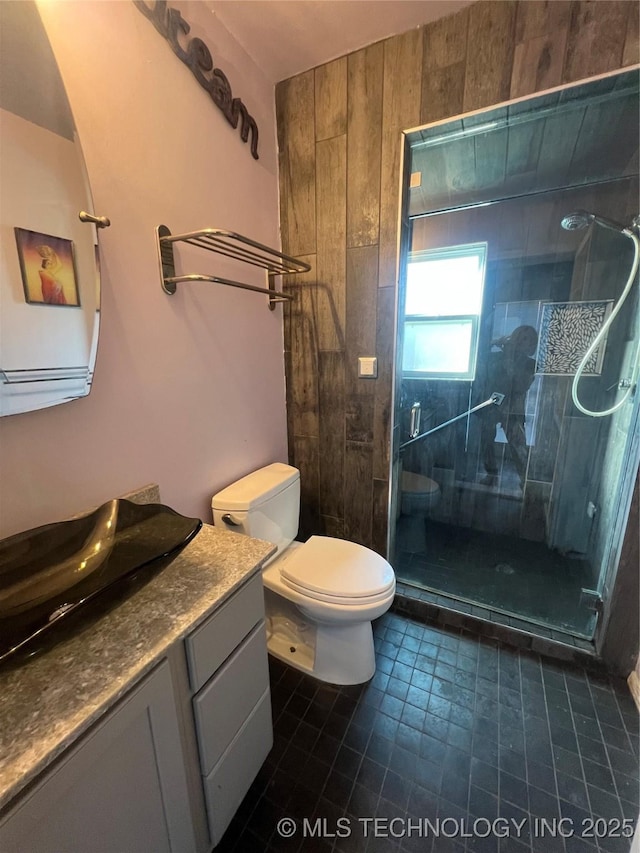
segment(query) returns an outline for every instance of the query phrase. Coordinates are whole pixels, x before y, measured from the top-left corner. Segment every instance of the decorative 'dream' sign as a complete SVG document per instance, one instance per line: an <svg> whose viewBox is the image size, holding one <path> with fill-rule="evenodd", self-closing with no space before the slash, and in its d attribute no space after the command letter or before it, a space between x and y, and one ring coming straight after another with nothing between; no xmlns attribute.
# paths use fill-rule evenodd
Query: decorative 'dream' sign
<svg viewBox="0 0 640 853"><path fill-rule="evenodd" d="M178 10L167 6L166 0L155 0L154 6L150 7L142 0L133 0L134 4L153 24L158 31L169 43L176 56L189 67L198 82L208 93L233 128L237 128L239 120L241 119L240 133L242 141L246 143L251 132L251 155L258 160L258 128L255 121L239 98L233 98L230 84L224 73L219 69L214 67L213 59L207 46L200 38L194 37L188 40L184 48L180 42L181 35L187 36L191 29Z"/></svg>

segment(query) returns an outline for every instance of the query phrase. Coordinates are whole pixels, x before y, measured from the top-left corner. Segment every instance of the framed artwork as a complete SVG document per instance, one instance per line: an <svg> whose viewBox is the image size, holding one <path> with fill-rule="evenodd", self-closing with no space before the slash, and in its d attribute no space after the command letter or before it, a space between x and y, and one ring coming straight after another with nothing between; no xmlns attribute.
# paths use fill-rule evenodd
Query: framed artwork
<svg viewBox="0 0 640 853"><path fill-rule="evenodd" d="M612 300L596 300L592 301L558 303L542 303L536 373L554 375L574 375L583 357L611 312L613 305ZM606 343L604 339L591 356L585 367L584 375L597 375L601 373Z"/></svg>
<svg viewBox="0 0 640 853"><path fill-rule="evenodd" d="M80 301L76 271L73 241L67 239L16 227L14 228L26 303L72 307L80 307Z"/></svg>

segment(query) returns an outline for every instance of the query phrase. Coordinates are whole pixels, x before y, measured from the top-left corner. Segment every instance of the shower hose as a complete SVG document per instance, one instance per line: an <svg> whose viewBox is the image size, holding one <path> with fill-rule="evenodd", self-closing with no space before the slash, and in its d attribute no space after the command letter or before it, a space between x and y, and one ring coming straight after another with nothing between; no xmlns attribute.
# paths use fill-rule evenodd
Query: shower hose
<svg viewBox="0 0 640 853"><path fill-rule="evenodd" d="M586 408L582 405L578 397L578 383L591 356L605 337L611 325L623 306L632 288L638 268L640 255L640 242L637 235L627 228L621 230L620 232L632 240L634 247L634 255L628 278L619 300L609 316L585 353L577 369L573 380L571 392L573 403L583 413L592 417L602 417L611 415L620 408L634 391L640 365L640 344L637 345L628 386L624 395L617 403L608 409L601 411L593 411ZM640 328L636 332L640 337Z"/></svg>

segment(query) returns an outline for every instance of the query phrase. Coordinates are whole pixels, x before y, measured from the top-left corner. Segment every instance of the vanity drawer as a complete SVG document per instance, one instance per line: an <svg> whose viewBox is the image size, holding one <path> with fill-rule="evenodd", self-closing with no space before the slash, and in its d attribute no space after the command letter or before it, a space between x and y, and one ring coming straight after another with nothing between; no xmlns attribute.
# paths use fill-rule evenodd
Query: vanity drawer
<svg viewBox="0 0 640 853"><path fill-rule="evenodd" d="M259 621L264 620L264 597L261 573L257 573L249 582L234 593L230 600L212 614L207 621L192 633L185 641L191 686L195 692L200 689Z"/></svg>
<svg viewBox="0 0 640 853"><path fill-rule="evenodd" d="M211 771L268 687L269 681L264 620L262 621L201 691L193 701L202 771L205 776Z"/></svg>
<svg viewBox="0 0 640 853"><path fill-rule="evenodd" d="M211 840L214 846L219 842L270 750L273 744L273 737L270 694L267 690L211 773L203 780Z"/></svg>

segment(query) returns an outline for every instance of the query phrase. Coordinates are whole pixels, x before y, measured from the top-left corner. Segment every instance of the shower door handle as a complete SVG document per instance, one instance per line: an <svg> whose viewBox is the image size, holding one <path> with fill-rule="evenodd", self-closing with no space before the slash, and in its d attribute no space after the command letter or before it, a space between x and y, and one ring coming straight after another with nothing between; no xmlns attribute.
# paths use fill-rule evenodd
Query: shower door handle
<svg viewBox="0 0 640 853"><path fill-rule="evenodd" d="M421 405L419 402L415 402L411 408L410 416L409 433L411 439L412 439L419 435L420 430L421 412Z"/></svg>

